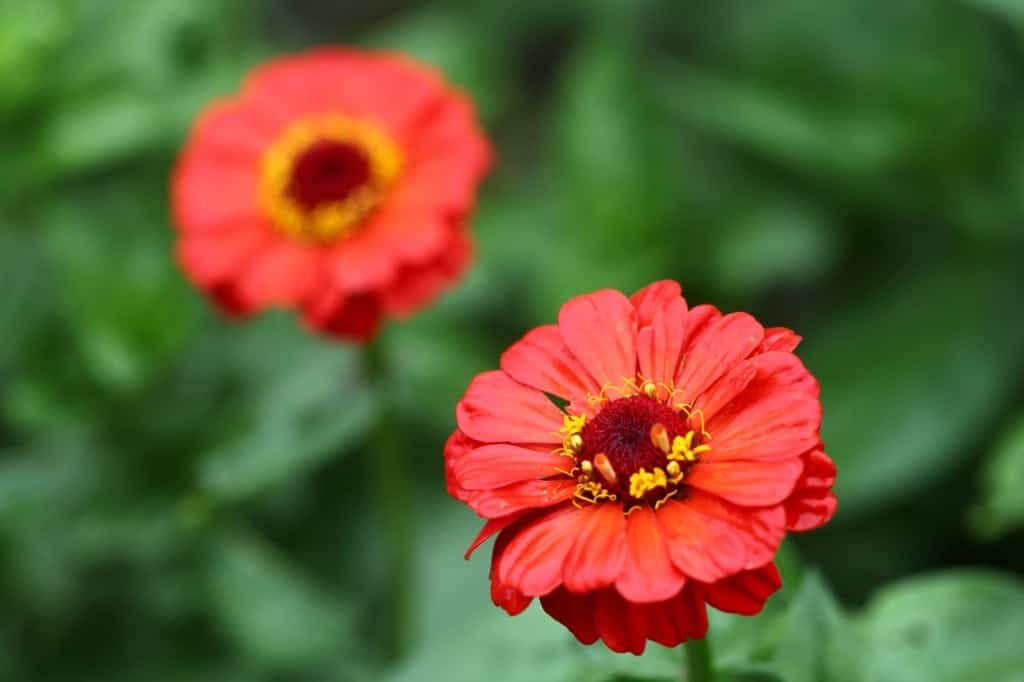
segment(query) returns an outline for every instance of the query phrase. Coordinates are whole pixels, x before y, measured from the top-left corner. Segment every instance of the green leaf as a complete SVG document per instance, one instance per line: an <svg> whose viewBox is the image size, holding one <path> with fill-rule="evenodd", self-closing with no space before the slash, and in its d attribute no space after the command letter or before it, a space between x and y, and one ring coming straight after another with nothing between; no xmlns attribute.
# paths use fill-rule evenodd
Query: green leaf
<svg viewBox="0 0 1024 682"><path fill-rule="evenodd" d="M138 392L170 363L175 353L183 347L194 322L194 297L182 280L171 256L171 234L162 205L147 203L145 197L161 186L151 181L110 183L84 194L68 196L40 216L47 226L45 244L57 274L61 302L84 360L85 367L99 383L116 393Z"/></svg>
<svg viewBox="0 0 1024 682"><path fill-rule="evenodd" d="M208 574L211 604L214 616L222 631L245 655L274 668L295 668L324 659L345 649L351 627L349 612L342 600L319 587L265 544L248 535L227 532L221 535L212 547Z"/></svg>
<svg viewBox="0 0 1024 682"><path fill-rule="evenodd" d="M962 682L966 680L990 682L1019 682L1024 665L1024 650L1021 646L1021 634L1024 630L1024 586L1018 579L982 571L961 570L910 579L885 588L872 600L861 621L866 646L857 653L865 659L865 682Z"/></svg>
<svg viewBox="0 0 1024 682"><path fill-rule="evenodd" d="M782 621L778 642L771 658L771 666L785 682L817 682L821 680L832 682L859 682L857 652L859 648L852 631L835 599L822 579L815 573L810 573L803 579L799 591L790 604Z"/></svg>
<svg viewBox="0 0 1024 682"><path fill-rule="evenodd" d="M805 330L806 343L800 349L806 363L821 382L824 408L823 435L826 448L838 464L837 495L840 501L840 517L850 518L902 498L935 482L957 465L976 443L978 429L1000 410L1024 359L1019 350L1024 339L1024 317L1005 314L1016 307L1015 268L999 263L972 261L965 253L960 264L858 293L859 306L851 310L836 309L826 328Z"/></svg>
<svg viewBox="0 0 1024 682"><path fill-rule="evenodd" d="M235 360L245 379L243 413L216 446L201 456L199 476L201 492L223 501L237 501L268 490L311 469L345 451L345 447L362 440L376 419L376 396L360 377L354 353L336 344L313 338L299 327L291 316L277 315L255 321L237 334L234 344Z"/></svg>
<svg viewBox="0 0 1024 682"><path fill-rule="evenodd" d="M1024 526L1024 497L1021 493L1024 488L1024 417L1020 417L1008 432L1002 436L994 451L987 458L981 472L981 500L972 511L973 527L984 537L994 537Z"/></svg>

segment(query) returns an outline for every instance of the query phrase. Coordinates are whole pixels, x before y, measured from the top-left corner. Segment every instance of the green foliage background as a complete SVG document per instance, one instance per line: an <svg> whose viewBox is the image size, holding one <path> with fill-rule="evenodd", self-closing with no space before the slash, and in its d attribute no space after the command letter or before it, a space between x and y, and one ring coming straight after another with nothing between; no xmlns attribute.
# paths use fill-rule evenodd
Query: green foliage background
<svg viewBox="0 0 1024 682"><path fill-rule="evenodd" d="M534 325L551 321L567 297L607 285L629 291L664 276L680 280L690 301L752 311L766 324L792 326L806 337L800 353L823 385L825 443L839 466L840 515L824 530L786 542L782 558L787 585L758 618L712 617L711 639L719 680L1017 682L1024 679L1024 310L1024 2L1013 0L679 2L674 0L356 3L224 0L0 0L0 682L436 680L670 680L680 676L682 653L653 646L642 659L579 646L537 607L512 620L488 603L486 559L461 560L478 520L444 493L441 452L457 400L474 373L496 366L500 351ZM188 286L174 264L167 206L168 172L192 117L211 97L232 92L247 69L273 55L331 41L404 50L434 64L473 95L499 152L499 166L483 189L477 220L478 262L464 283L435 308L386 331L377 352L392 372L385 386L371 384L360 350L311 339L284 313L243 325L225 323ZM380 452L398 448L398 469Z"/></svg>

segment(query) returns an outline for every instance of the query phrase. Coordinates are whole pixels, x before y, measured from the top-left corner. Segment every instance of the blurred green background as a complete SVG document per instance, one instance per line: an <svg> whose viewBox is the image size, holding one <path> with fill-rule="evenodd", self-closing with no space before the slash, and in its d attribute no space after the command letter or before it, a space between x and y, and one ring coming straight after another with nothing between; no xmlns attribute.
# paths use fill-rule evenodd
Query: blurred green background
<svg viewBox="0 0 1024 682"><path fill-rule="evenodd" d="M98 681L111 682L658 680L677 679L683 654L653 645L642 659L581 647L535 606L515 620L490 605L485 552L467 564L460 556L479 525L471 511L444 496L441 453L458 399L473 374L496 366L500 352L532 326L552 321L566 297L605 286L631 291L658 278L677 278L690 301L752 311L766 324L792 326L806 337L799 353L823 385L825 442L839 468L840 513L828 528L787 541L782 556L787 585L759 618L712 617L711 642L722 681L1024 681L1024 303L1024 2L1017 0L686 2L667 0L486 2L162 0L0 0L0 682ZM469 277L438 306L386 331L378 349L391 373L384 386L371 383L361 351L308 337L288 314L270 314L244 326L225 322L188 286L174 264L167 204L168 173L193 116L209 98L234 91L247 69L273 55L330 42L403 50L436 65L474 97L499 153L499 166L483 189L477 218L478 260ZM382 448L400 448L401 472L383 465Z"/></svg>

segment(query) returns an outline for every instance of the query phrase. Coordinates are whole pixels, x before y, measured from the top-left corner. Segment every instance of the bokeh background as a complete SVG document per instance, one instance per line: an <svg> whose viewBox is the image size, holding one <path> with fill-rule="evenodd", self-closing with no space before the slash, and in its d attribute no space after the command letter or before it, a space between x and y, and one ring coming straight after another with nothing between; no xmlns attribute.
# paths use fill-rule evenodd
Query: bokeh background
<svg viewBox="0 0 1024 682"><path fill-rule="evenodd" d="M630 291L664 276L679 279L689 300L754 312L765 324L791 326L806 337L799 353L822 382L825 444L839 466L840 513L828 528L787 541L782 557L787 586L757 619L712 618L711 641L721 680L1018 682L1024 678L1024 302L1024 3L1014 0L694 2L671 0L477 2L205 0L0 0L0 681L219 682L618 680L677 680L683 653L653 645L642 659L579 646L537 607L512 620L488 602L486 551L467 564L460 556L479 525L470 510L445 497L441 449L458 399L473 374L496 366L500 352L531 327L554 320L563 300L606 285ZM327 42L403 50L436 65L475 98L500 160L482 192L477 218L478 262L461 286L414 320L388 327L376 352L390 374L376 385L361 350L311 338L285 313L241 325L224 321L186 284L173 259L167 200L168 175L192 117L212 97L234 91L246 70L268 57ZM378 454L400 449L397 469Z"/></svg>

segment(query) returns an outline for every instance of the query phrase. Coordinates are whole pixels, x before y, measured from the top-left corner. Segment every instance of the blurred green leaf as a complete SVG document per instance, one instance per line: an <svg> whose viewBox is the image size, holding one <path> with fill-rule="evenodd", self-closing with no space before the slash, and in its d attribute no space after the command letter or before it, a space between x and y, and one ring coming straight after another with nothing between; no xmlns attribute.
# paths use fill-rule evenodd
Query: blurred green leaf
<svg viewBox="0 0 1024 682"><path fill-rule="evenodd" d="M1010 430L1001 437L994 451L987 457L981 472L981 499L972 512L973 527L984 537L990 538L1024 526L1024 430L1024 418L1018 418Z"/></svg>
<svg viewBox="0 0 1024 682"><path fill-rule="evenodd" d="M256 321L238 334L234 342L235 362L244 381L244 412L213 448L202 455L199 470L201 491L221 501L238 501L271 489L275 486L308 471L363 439L376 418L376 395L360 375L356 355L336 345L312 337L298 328L290 316L279 315Z"/></svg>
<svg viewBox="0 0 1024 682"><path fill-rule="evenodd" d="M47 70L50 59L56 50L67 38L71 30L69 2L61 0L25 4L12 0L1 0L0 5L0 121L6 120L7 115L34 101L45 85L45 80L37 77L38 73Z"/></svg>
<svg viewBox="0 0 1024 682"><path fill-rule="evenodd" d="M94 378L114 392L136 392L170 361L173 354L181 348L193 324L194 301L169 257L171 237L163 208L150 205L134 194L154 187L150 183L126 187L108 184L74 199L69 198L41 214L46 226L45 245L54 264L62 302L86 365Z"/></svg>
<svg viewBox="0 0 1024 682"><path fill-rule="evenodd" d="M1024 630L1024 587L1018 579L987 572L962 570L909 579L885 588L872 600L860 623L865 636L865 647L858 652L865 666L864 682L880 682L899 679L903 682L961 682L968 679L989 682L1018 682L1024 667L1024 654L1020 646L1020 635Z"/></svg>
<svg viewBox="0 0 1024 682"><path fill-rule="evenodd" d="M927 487L959 463L976 443L978 428L999 411L1023 359L1019 351L1024 338L1024 317L1004 315L1013 308L1016 274L1012 267L964 260L960 264L903 281L897 281L857 295L860 302L853 310L837 310L820 333L808 329L802 355L821 383L824 407L823 438L838 467L837 491L841 517L850 518Z"/></svg>
<svg viewBox="0 0 1024 682"><path fill-rule="evenodd" d="M347 650L351 629L350 614L341 599L324 591L260 540L238 533L221 534L211 549L212 554L209 569L209 588L213 613L223 632L242 653L275 668L296 668Z"/></svg>
<svg viewBox="0 0 1024 682"><path fill-rule="evenodd" d="M817 682L821 680L832 682L860 682L858 645L856 638L830 591L818 574L812 572L805 576L796 595L788 606L771 660L771 666L785 682Z"/></svg>

